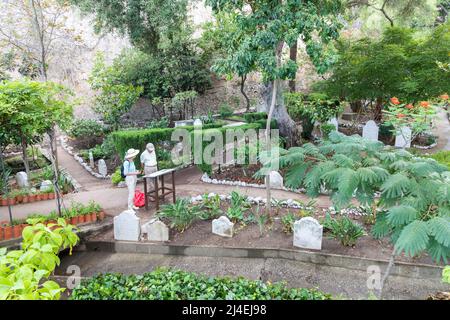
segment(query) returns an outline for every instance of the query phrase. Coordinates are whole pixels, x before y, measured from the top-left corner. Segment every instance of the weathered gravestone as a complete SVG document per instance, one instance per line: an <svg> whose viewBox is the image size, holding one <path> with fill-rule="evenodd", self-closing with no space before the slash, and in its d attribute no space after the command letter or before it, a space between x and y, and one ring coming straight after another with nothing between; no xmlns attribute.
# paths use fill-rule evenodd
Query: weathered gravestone
<svg viewBox="0 0 450 320"><path fill-rule="evenodd" d="M140 233L140 218L138 218L133 210L128 210L123 212L118 216L114 217L114 239L120 241L139 241Z"/></svg>
<svg viewBox="0 0 450 320"><path fill-rule="evenodd" d="M412 131L411 130L409 127L402 127L399 133L397 133L395 141L395 147L400 148L410 148L411 146Z"/></svg>
<svg viewBox="0 0 450 320"><path fill-rule="evenodd" d="M279 172L275 171L271 171L269 174L270 180L270 187L276 189L283 189L284 185L284 183L283 178Z"/></svg>
<svg viewBox="0 0 450 320"><path fill-rule="evenodd" d="M297 247L308 249L321 250L322 246L323 227L318 221L311 217L306 217L294 223L294 234L293 245Z"/></svg>
<svg viewBox="0 0 450 320"><path fill-rule="evenodd" d="M89 159L90 167L93 168L95 167L94 159L92 151L89 151Z"/></svg>
<svg viewBox="0 0 450 320"><path fill-rule="evenodd" d="M222 216L218 219L214 219L212 223L212 233L223 237L232 237L233 235L234 223L231 222L227 217L223 216Z"/></svg>
<svg viewBox="0 0 450 320"><path fill-rule="evenodd" d="M196 126L202 126L203 124L203 123L200 119L196 119L194 122L194 126L198 127Z"/></svg>
<svg viewBox="0 0 450 320"><path fill-rule="evenodd" d="M162 222L157 219L153 219L148 222L142 226L142 232L147 234L147 239L150 241L160 241L164 242L169 240L169 228Z"/></svg>
<svg viewBox="0 0 450 320"><path fill-rule="evenodd" d="M24 188L29 187L29 183L27 174L25 173L27 172L19 172L16 174L16 178L17 184L20 188Z"/></svg>
<svg viewBox="0 0 450 320"><path fill-rule="evenodd" d="M379 129L375 121L371 120L366 123L366 124L363 128L363 138L371 140L378 141L379 135Z"/></svg>
<svg viewBox="0 0 450 320"><path fill-rule="evenodd" d="M44 192L50 190L53 186L53 185L52 181L48 180L46 180L41 182L40 189L38 189L42 192Z"/></svg>
<svg viewBox="0 0 450 320"><path fill-rule="evenodd" d="M101 159L98 162L98 170L100 175L104 177L108 176L107 175L107 168L105 160Z"/></svg>
<svg viewBox="0 0 450 320"><path fill-rule="evenodd" d="M332 118L332 119L328 121L328 124L331 124L335 126L335 130L338 131L338 122L336 118Z"/></svg>

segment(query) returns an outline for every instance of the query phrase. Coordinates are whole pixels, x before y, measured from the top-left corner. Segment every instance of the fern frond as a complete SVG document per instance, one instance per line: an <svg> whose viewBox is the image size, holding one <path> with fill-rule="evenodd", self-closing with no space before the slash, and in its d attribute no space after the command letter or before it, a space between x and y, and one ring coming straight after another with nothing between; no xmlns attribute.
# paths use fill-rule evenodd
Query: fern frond
<svg viewBox="0 0 450 320"><path fill-rule="evenodd" d="M332 158L333 161L339 166L348 168L352 168L354 164L354 161L350 158L342 154L335 154Z"/></svg>
<svg viewBox="0 0 450 320"><path fill-rule="evenodd" d="M425 162L417 162L410 164L410 165L408 169L409 172L414 175L420 177L425 177L429 175L430 173L435 172L435 169L427 163Z"/></svg>
<svg viewBox="0 0 450 320"><path fill-rule="evenodd" d="M432 236L441 244L447 247L450 247L450 218L436 217L435 217L428 221L427 222L429 233Z"/></svg>
<svg viewBox="0 0 450 320"><path fill-rule="evenodd" d="M432 258L436 263L440 263L442 259L445 264L448 264L448 259L450 256L450 247L443 246L443 245L438 242L434 239L431 239L429 245L427 249L428 252Z"/></svg>
<svg viewBox="0 0 450 320"><path fill-rule="evenodd" d="M336 168L334 162L330 161L326 161L324 162L318 164L318 165L308 172L308 174L304 181L304 184L307 190L308 195L312 196L316 196L320 193L321 177L324 173L332 170Z"/></svg>
<svg viewBox="0 0 450 320"><path fill-rule="evenodd" d="M404 196L404 194L408 192L410 188L410 181L408 177L400 173L396 173L398 174L391 175L383 184L381 188L382 195L389 199L398 198Z"/></svg>
<svg viewBox="0 0 450 320"><path fill-rule="evenodd" d="M408 256L412 257L416 255L427 248L429 241L428 228L426 222L418 220L411 223L403 228L398 239L395 244L395 249L397 254L404 252Z"/></svg>
<svg viewBox="0 0 450 320"><path fill-rule="evenodd" d="M364 183L374 184L380 181L380 179L377 173L375 172L370 168L365 168L364 167L357 169L357 171L356 171L360 181Z"/></svg>
<svg viewBox="0 0 450 320"><path fill-rule="evenodd" d="M389 209L387 216L387 221L396 227L402 226L409 223L413 221L418 217L419 213L415 208L408 206L402 205L400 206L396 206Z"/></svg>
<svg viewBox="0 0 450 320"><path fill-rule="evenodd" d="M311 164L310 162L304 162L290 167L286 174L285 179L285 183L286 187L290 188L297 189L301 187L306 173L309 168L310 168Z"/></svg>
<svg viewBox="0 0 450 320"><path fill-rule="evenodd" d="M389 165L389 169L399 171L406 170L411 165L410 162L409 162L402 160L398 160Z"/></svg>
<svg viewBox="0 0 450 320"><path fill-rule="evenodd" d="M371 233L374 238L379 239L380 239L388 235L392 232L392 228L389 224L387 220L387 214L385 213L379 213L376 218L376 222L372 228Z"/></svg>
<svg viewBox="0 0 450 320"><path fill-rule="evenodd" d="M358 186L359 182L357 173L353 170L347 168L343 168L339 178L338 185L338 190L332 197L333 201L338 208L342 208L349 204L352 199L354 193Z"/></svg>

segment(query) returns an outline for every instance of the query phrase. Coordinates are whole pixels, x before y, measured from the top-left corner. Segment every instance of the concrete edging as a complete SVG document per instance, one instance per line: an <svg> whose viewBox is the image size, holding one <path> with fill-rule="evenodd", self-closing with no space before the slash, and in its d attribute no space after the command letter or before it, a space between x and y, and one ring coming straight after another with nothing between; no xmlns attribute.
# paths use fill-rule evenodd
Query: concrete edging
<svg viewBox="0 0 450 320"><path fill-rule="evenodd" d="M114 253L129 253L152 254L186 256L221 257L246 258L262 258L283 259L315 264L319 265L342 268L351 270L366 271L369 266L378 266L381 270L385 270L388 264L388 261L341 255L307 251L301 250L264 248L242 248L209 246L187 245L178 245L117 241L88 241L85 243L87 251L102 251ZM392 268L391 275L414 278L429 279L441 278L443 268L438 266L398 262Z"/></svg>

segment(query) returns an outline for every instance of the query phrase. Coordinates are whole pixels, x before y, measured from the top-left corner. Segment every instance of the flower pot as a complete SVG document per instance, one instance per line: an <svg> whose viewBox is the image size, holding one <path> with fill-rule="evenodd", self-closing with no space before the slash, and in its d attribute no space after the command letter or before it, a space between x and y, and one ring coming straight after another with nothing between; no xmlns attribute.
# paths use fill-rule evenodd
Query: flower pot
<svg viewBox="0 0 450 320"><path fill-rule="evenodd" d="M31 195L29 195L29 202L31 203L36 201L36 199L37 195L33 194Z"/></svg>
<svg viewBox="0 0 450 320"><path fill-rule="evenodd" d="M24 197L23 195L22 203L29 203L29 195L25 195Z"/></svg>
<svg viewBox="0 0 450 320"><path fill-rule="evenodd" d="M0 226L0 240L1 242L4 238L4 230L3 226Z"/></svg>
<svg viewBox="0 0 450 320"><path fill-rule="evenodd" d="M44 201L47 200L49 200L49 194L47 193L43 193L42 195L41 193L40 199Z"/></svg>
<svg viewBox="0 0 450 320"><path fill-rule="evenodd" d="M20 238L22 236L22 232L21 232L22 230L21 225L15 225L13 228L13 238Z"/></svg>
<svg viewBox="0 0 450 320"><path fill-rule="evenodd" d="M16 204L16 202L15 198L12 198L8 199L8 205L11 205L12 206Z"/></svg>
<svg viewBox="0 0 450 320"><path fill-rule="evenodd" d="M92 221L91 214L86 214L88 215L84 215L85 222L87 223L91 223Z"/></svg>
<svg viewBox="0 0 450 320"><path fill-rule="evenodd" d="M94 224L97 220L97 214L98 213L94 212L92 213L91 214L91 219L93 223L94 221Z"/></svg>
<svg viewBox="0 0 450 320"><path fill-rule="evenodd" d="M1 201L1 205L3 206L7 206L8 204L8 199L6 199L2 198Z"/></svg>
<svg viewBox="0 0 450 320"><path fill-rule="evenodd" d="M73 217L71 217L70 221L70 225L71 224L75 226L79 223L79 217L77 216Z"/></svg>
<svg viewBox="0 0 450 320"><path fill-rule="evenodd" d="M23 195L20 195L16 196L15 201L16 199L16 203L21 203L23 200Z"/></svg>
<svg viewBox="0 0 450 320"><path fill-rule="evenodd" d="M51 200L55 199L55 197L56 197L54 193L50 193L49 195L48 193L48 199Z"/></svg>
<svg viewBox="0 0 450 320"><path fill-rule="evenodd" d="M83 215L79 215L78 218L79 224L81 224L85 223L85 216Z"/></svg>
<svg viewBox="0 0 450 320"><path fill-rule="evenodd" d="M9 225L4 227L3 228L3 236L4 240L8 240L12 239L13 233L13 227Z"/></svg>
<svg viewBox="0 0 450 320"><path fill-rule="evenodd" d="M105 213L106 212L102 211L98 213L98 219L101 221L105 219Z"/></svg>

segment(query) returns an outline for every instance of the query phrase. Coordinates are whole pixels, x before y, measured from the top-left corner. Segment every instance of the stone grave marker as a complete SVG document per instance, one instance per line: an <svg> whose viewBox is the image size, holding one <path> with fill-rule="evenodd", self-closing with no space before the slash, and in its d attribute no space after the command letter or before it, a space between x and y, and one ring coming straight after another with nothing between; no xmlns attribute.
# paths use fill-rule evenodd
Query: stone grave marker
<svg viewBox="0 0 450 320"><path fill-rule="evenodd" d="M29 183L27 174L25 173L27 172L19 172L16 174L16 178L17 184L20 188L24 188L29 187Z"/></svg>
<svg viewBox="0 0 450 320"><path fill-rule="evenodd" d="M148 241L161 241L159 242L169 241L169 228L161 221L157 219L153 219L143 225L142 230L142 232L147 234L147 237Z"/></svg>
<svg viewBox="0 0 450 320"><path fill-rule="evenodd" d="M105 160L101 159L98 162L98 170L100 175L104 177L108 176L107 175L107 168Z"/></svg>
<svg viewBox="0 0 450 320"><path fill-rule="evenodd" d="M232 237L233 235L234 223L231 222L227 217L223 216L219 217L221 218L215 219L213 220L212 225L212 233L223 237Z"/></svg>
<svg viewBox="0 0 450 320"><path fill-rule="evenodd" d="M371 120L367 122L363 128L363 138L367 139L372 140L378 141L379 135L379 129L375 121Z"/></svg>
<svg viewBox="0 0 450 320"><path fill-rule="evenodd" d="M284 183L283 178L279 172L275 171L271 171L269 174L270 178L270 187L276 189L283 189L284 185Z"/></svg>
<svg viewBox="0 0 450 320"><path fill-rule="evenodd" d="M140 233L140 218L138 218L133 210L128 210L123 212L118 216L114 217L114 239L120 241L139 241Z"/></svg>
<svg viewBox="0 0 450 320"><path fill-rule="evenodd" d="M294 234L293 245L297 247L308 249L321 250L322 246L323 226L315 219L311 217L306 217L294 223Z"/></svg>
<svg viewBox="0 0 450 320"><path fill-rule="evenodd" d="M396 135L395 143L395 147L400 148L409 148L411 147L411 143L412 133L410 128L408 127L403 127L400 132Z"/></svg>
<svg viewBox="0 0 450 320"><path fill-rule="evenodd" d="M89 159L90 167L93 168L95 167L94 159L92 151L89 151Z"/></svg>

